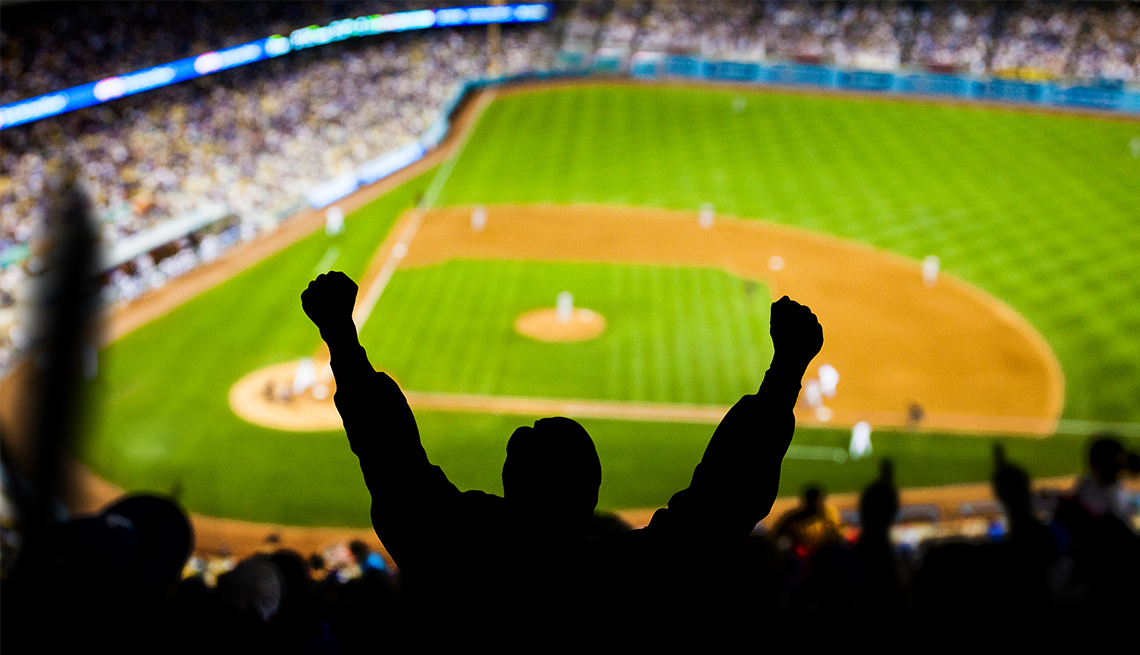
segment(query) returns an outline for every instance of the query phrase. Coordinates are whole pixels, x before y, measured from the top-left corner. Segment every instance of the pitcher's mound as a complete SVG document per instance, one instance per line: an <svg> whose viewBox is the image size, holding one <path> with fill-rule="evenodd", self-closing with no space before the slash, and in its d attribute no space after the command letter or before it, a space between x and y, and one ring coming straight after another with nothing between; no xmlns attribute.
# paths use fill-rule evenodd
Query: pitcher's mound
<svg viewBox="0 0 1140 655"><path fill-rule="evenodd" d="M537 340L549 342L574 342L588 340L598 336L605 330L605 320L601 315L589 309L582 308L574 309L568 321L564 322L560 320L556 309L550 308L523 313L515 320L515 328L519 333Z"/></svg>

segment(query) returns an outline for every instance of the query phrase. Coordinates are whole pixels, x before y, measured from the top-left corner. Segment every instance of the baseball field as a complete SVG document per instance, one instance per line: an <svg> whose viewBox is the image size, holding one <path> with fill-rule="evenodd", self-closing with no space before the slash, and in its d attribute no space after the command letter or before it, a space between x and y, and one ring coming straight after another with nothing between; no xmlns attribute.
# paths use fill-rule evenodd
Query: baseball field
<svg viewBox="0 0 1140 655"><path fill-rule="evenodd" d="M300 310L299 294L318 272L340 269L361 282L360 336L373 361L408 390L429 456L460 487L498 492L506 441L515 427L556 412L578 415L597 443L604 471L600 505L606 509L651 508L686 486L722 409L758 386L772 353L767 331L768 303L785 293L814 308L825 329L824 361L840 372L830 421L819 421L806 405L781 481L782 495L819 480L832 492L855 491L875 477L879 457L892 457L903 487L987 481L994 437L1036 478L1078 473L1089 434L1107 427L1135 436L1140 418L1140 164L1128 149L1140 126L1135 120L1031 113L1006 108L725 89L601 84L501 91L451 158L350 213L341 236L314 231L113 342L103 352L91 392L91 428L78 455L95 473L126 489L176 491L188 509L199 514L289 525L367 526L368 493L327 398L268 399L264 383L286 384L301 358L321 359L319 336ZM587 332L568 336L557 319L524 335L521 320L531 312L553 309L561 291L570 291ZM859 460L846 456L851 424L859 419L873 423L873 453ZM937 284L923 284L920 261L931 254L942 261ZM474 206L487 207L486 227L473 229L469 220ZM711 226L697 222L704 202L716 209ZM908 407L922 406L923 420L908 426Z"/></svg>

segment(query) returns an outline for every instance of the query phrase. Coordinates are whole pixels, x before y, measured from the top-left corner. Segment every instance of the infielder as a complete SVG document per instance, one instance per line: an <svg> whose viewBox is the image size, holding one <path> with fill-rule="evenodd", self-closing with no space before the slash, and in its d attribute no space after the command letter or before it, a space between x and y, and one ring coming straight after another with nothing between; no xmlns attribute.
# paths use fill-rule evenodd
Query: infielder
<svg viewBox="0 0 1140 655"><path fill-rule="evenodd" d="M326 212L326 235L331 237L339 235L343 232L344 226L344 211L338 206L331 206Z"/></svg>
<svg viewBox="0 0 1140 655"><path fill-rule="evenodd" d="M701 206L698 218L699 226L703 229L707 229L712 226L714 220L715 212L713 205L710 203L705 203Z"/></svg>
<svg viewBox="0 0 1140 655"><path fill-rule="evenodd" d="M829 399L835 396L837 384L840 378L838 372L832 365L825 363L819 367L818 374L821 395Z"/></svg>
<svg viewBox="0 0 1140 655"><path fill-rule="evenodd" d="M485 228L487 217L487 212L484 206L481 205L474 208L471 215L471 229L476 232L481 232Z"/></svg>
<svg viewBox="0 0 1140 655"><path fill-rule="evenodd" d="M852 459L860 459L871 454L872 450L871 439L872 428L868 421L860 421L853 426L851 438L849 446L849 454Z"/></svg>
<svg viewBox="0 0 1140 655"><path fill-rule="evenodd" d="M940 267L940 259L934 255L929 255L922 261L922 271L924 284L928 287L933 287L936 285Z"/></svg>

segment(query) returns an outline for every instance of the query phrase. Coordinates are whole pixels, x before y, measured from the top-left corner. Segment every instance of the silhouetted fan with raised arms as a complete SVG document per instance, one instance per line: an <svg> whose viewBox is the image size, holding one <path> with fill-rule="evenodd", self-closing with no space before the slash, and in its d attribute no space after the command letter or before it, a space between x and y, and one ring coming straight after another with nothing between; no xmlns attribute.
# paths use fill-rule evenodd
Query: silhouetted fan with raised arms
<svg viewBox="0 0 1140 655"><path fill-rule="evenodd" d="M550 629L574 629L574 639L591 639L591 630L607 630L605 618L665 620L668 616L715 616L719 599L756 524L769 513L777 493L781 463L795 431L793 410L804 371L823 345L822 327L810 310L785 296L771 306L771 333L776 354L758 391L739 400L717 427L688 488L675 494L646 527L588 540L585 533L597 504L602 468L593 441L582 425L566 417L545 418L516 430L509 440L503 472L503 498L478 491L460 492L426 456L411 409L395 381L372 368L351 320L358 286L341 272L318 275L301 297L303 308L329 347L337 388L335 402L372 498L371 516L375 530L401 571L410 615L406 624L415 638L426 640L500 636L510 638Z"/></svg>

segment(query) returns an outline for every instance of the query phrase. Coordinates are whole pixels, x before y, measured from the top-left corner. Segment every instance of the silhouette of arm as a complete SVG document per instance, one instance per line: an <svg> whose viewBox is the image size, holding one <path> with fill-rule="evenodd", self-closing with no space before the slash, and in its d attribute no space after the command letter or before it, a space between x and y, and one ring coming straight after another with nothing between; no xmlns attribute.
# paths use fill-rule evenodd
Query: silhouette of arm
<svg viewBox="0 0 1140 655"><path fill-rule="evenodd" d="M460 492L446 477L439 467L431 465L422 446L414 416L402 392L391 377L373 369L359 340L351 315L358 287L343 273L332 272L317 277L302 295L303 309L316 325L329 348L337 389L334 398L353 452L359 459L364 480L373 500L371 512L374 528L390 553L401 567L417 550L415 542L430 538L441 510L458 499Z"/></svg>
<svg viewBox="0 0 1140 655"><path fill-rule="evenodd" d="M781 465L794 434L795 420L793 411L806 368L822 345L822 330L812 311L785 297L773 304L771 330L776 353L757 393L745 396L733 406L718 426L687 489L674 495L667 509L658 511L650 525L720 542L725 539L743 539L770 511L778 491Z"/></svg>

